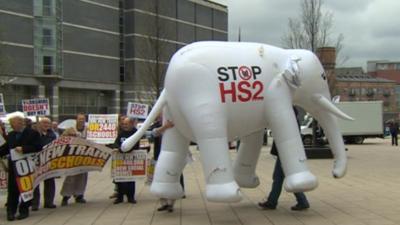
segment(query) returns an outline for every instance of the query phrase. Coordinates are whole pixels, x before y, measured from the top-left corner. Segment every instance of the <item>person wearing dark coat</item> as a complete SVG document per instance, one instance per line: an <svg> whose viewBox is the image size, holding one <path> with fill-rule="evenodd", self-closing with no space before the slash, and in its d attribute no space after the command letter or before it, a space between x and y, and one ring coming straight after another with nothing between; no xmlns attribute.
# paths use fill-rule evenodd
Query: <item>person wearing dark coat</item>
<svg viewBox="0 0 400 225"><path fill-rule="evenodd" d="M390 131L392 139L392 146L394 145L398 146L398 137L399 125L394 119L390 126Z"/></svg>
<svg viewBox="0 0 400 225"><path fill-rule="evenodd" d="M268 196L266 201L257 203L263 209L269 209L271 210L276 209L278 202L279 197L281 193L284 180L285 176L282 168L281 163L275 142L274 141L271 150L270 154L277 157L273 173L273 181L271 190ZM294 193L297 201L296 205L291 207L292 210L298 211L308 209L310 206L308 201L304 193L300 192L298 193ZM294 106L294 111L297 119L298 112ZM298 126L300 121L297 120Z"/></svg>
<svg viewBox="0 0 400 225"><path fill-rule="evenodd" d="M125 194L126 195L129 203L136 204L135 195L135 183L136 182L133 181L129 182L115 182L117 187L117 196L115 200L114 199L114 204L118 204L123 202L123 198ZM127 117L122 120L121 126L122 130L121 131L117 137L114 143L114 147L120 148L123 142L129 137L134 134L137 130L135 127L135 120ZM128 152L139 149L139 142L129 151Z"/></svg>
<svg viewBox="0 0 400 225"><path fill-rule="evenodd" d="M57 137L54 131L52 130L51 125L51 121L49 118L43 117L39 122L39 126L38 128L40 133L40 137L41 145L44 146L50 143L57 138ZM56 205L54 204L55 190L55 178L51 178L44 180L44 208L56 208ZM39 186L35 188L34 193L34 197L32 201L32 211L36 211L39 209L40 199L40 186Z"/></svg>
<svg viewBox="0 0 400 225"><path fill-rule="evenodd" d="M25 154L39 152L42 148L40 141L40 134L36 131L28 127L25 127L24 120L22 117L16 116L10 119L10 124L13 130L9 133L7 137L6 144L0 147L0 156L10 155L8 157L9 170L8 177L8 185L7 208L7 220L12 221L16 219L21 220L27 218L29 215L29 208L31 201L20 201L20 193L17 185L15 172L14 171L14 164L11 159L10 154L10 150L14 149L17 153ZM19 215L15 217L18 207L19 209Z"/></svg>

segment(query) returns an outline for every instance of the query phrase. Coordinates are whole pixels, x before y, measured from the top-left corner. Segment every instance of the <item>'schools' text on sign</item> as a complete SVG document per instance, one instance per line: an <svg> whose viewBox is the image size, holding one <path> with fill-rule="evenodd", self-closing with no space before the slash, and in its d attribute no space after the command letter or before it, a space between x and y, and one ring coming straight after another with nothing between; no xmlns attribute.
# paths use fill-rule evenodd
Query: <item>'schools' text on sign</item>
<svg viewBox="0 0 400 225"><path fill-rule="evenodd" d="M50 115L50 111L49 100L48 98L39 98L37 99L26 99L22 100L22 104L23 112L28 116L46 116Z"/></svg>
<svg viewBox="0 0 400 225"><path fill-rule="evenodd" d="M149 106L145 104L135 103L129 102L127 108L127 116L130 117L141 119L146 119L148 114L149 108Z"/></svg>
<svg viewBox="0 0 400 225"><path fill-rule="evenodd" d="M104 144L114 143L114 142L118 135L118 114L89 114L88 123L87 139L93 141L97 143Z"/></svg>
<svg viewBox="0 0 400 225"><path fill-rule="evenodd" d="M23 200L27 201L33 198L33 190L44 180L55 177L73 175L91 171L101 171L107 161L111 156L111 150L103 145L97 144L87 140L76 137L60 137L44 147L41 152L28 155L16 153L13 149L11 155L16 176L16 181Z"/></svg>

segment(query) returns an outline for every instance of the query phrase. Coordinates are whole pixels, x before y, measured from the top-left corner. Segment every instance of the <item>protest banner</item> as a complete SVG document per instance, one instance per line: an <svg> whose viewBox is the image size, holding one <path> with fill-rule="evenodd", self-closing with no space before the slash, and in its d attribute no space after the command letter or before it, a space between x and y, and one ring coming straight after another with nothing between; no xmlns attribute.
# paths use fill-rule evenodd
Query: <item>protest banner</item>
<svg viewBox="0 0 400 225"><path fill-rule="evenodd" d="M0 94L0 116L3 115L7 114L6 113L4 102L3 94L1 92Z"/></svg>
<svg viewBox="0 0 400 225"><path fill-rule="evenodd" d="M88 121L87 139L95 142L101 144L107 144L114 143L114 142L118 135L118 114L89 114Z"/></svg>
<svg viewBox="0 0 400 225"><path fill-rule="evenodd" d="M149 111L149 106L145 104L135 103L129 102L127 108L127 116L130 117L141 119L146 119Z"/></svg>
<svg viewBox="0 0 400 225"><path fill-rule="evenodd" d="M0 195L4 195L7 194L7 182L8 176L6 163L2 160L0 158Z"/></svg>
<svg viewBox="0 0 400 225"><path fill-rule="evenodd" d="M134 150L133 152L127 153L113 152L112 156L112 160L111 175L115 182L129 182L134 181L141 178L146 178L146 171L148 162L147 159L147 151L143 150Z"/></svg>
<svg viewBox="0 0 400 225"><path fill-rule="evenodd" d="M50 114L49 98L38 98L36 99L26 99L22 100L22 104L23 112L28 116L49 116Z"/></svg>
<svg viewBox="0 0 400 225"><path fill-rule="evenodd" d="M101 171L107 161L111 156L111 152L112 150L102 145L83 139L76 137L60 137L44 147L41 152L32 154L22 154L18 153L14 150L11 150L11 157L14 166L16 177L16 181L23 200L27 201L33 198L33 190L44 180L55 177L73 175L91 171Z"/></svg>

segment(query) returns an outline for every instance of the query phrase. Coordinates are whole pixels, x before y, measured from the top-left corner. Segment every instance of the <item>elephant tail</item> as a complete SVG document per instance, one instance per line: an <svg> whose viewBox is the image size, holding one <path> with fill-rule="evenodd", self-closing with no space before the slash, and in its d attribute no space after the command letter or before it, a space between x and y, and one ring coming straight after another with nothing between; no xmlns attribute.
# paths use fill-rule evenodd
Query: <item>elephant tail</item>
<svg viewBox="0 0 400 225"><path fill-rule="evenodd" d="M150 113L142 125L136 133L128 138L123 142L121 146L121 150L124 152L131 150L134 145L144 136L147 129L151 126L153 122L161 112L166 103L167 103L165 90L164 89L161 93L160 97L159 97Z"/></svg>

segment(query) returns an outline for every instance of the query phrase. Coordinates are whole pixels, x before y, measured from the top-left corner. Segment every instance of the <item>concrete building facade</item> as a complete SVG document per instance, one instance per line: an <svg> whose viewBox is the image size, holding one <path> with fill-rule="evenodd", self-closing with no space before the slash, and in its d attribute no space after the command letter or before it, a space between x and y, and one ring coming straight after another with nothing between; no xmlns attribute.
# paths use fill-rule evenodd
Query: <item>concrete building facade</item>
<svg viewBox="0 0 400 225"><path fill-rule="evenodd" d="M6 110L10 112L21 109L21 100L38 97L46 97L50 99L53 120L60 120L74 116L77 112L92 113L125 113L127 102L138 101L150 102L161 88L164 74L170 58L179 48L192 42L204 40L227 40L227 10L226 6L203 0L63 0L39 0L35 1L19 0L0 0L0 61L0 91L4 96ZM159 83L148 83L156 77Z"/></svg>

